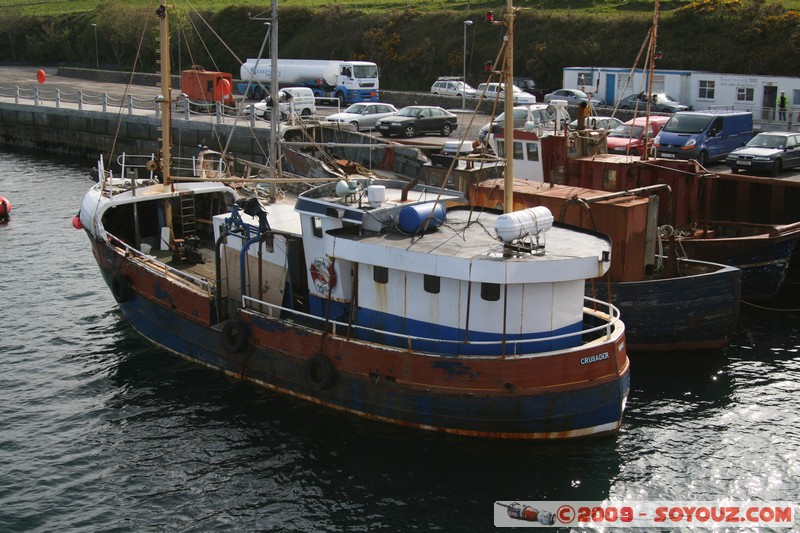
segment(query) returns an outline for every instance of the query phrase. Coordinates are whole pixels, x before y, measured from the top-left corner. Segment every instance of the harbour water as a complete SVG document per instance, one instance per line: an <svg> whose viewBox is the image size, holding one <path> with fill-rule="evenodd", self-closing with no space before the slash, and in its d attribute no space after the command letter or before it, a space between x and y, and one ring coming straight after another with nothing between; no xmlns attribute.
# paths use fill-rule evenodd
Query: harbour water
<svg viewBox="0 0 800 533"><path fill-rule="evenodd" d="M734 343L724 351L697 353L688 356L632 354L632 388L621 432L617 437L588 441L536 443L500 442L451 437L358 419L235 381L151 347L127 327L99 273L84 232L70 226L84 191L90 186L90 161L67 161L0 149L0 194L12 201L11 222L0 229L0 532L181 531L491 531L496 501L782 501L800 500L800 321L797 312L780 312L744 305Z"/></svg>

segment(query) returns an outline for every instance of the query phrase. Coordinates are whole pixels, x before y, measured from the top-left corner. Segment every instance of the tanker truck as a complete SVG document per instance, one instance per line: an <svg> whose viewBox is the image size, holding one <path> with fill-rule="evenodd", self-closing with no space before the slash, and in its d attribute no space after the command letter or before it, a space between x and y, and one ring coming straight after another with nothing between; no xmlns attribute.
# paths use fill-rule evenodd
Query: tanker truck
<svg viewBox="0 0 800 533"><path fill-rule="evenodd" d="M312 89L316 98L338 100L341 105L369 101L378 101L379 78L377 65L371 62L359 61L284 59L277 59L278 87L307 87ZM271 81L271 60L267 58L262 60L248 59L241 67L240 72L242 83L237 85L239 92L249 98L261 99L266 96L258 81L268 89Z"/></svg>

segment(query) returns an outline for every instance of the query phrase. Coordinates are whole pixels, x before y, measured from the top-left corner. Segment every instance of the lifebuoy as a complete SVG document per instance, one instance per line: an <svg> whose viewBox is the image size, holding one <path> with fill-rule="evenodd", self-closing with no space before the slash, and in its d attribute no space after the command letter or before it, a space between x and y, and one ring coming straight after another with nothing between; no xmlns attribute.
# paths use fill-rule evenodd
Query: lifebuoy
<svg viewBox="0 0 800 533"><path fill-rule="evenodd" d="M313 355L306 363L305 368L305 377L308 384L314 389L318 391L328 388L333 384L335 377L335 370L330 360L321 354Z"/></svg>
<svg viewBox="0 0 800 533"><path fill-rule="evenodd" d="M324 295L328 294L336 285L337 279L335 269L331 261L326 257L317 257L312 262L310 268L310 274L316 291Z"/></svg>
<svg viewBox="0 0 800 533"><path fill-rule="evenodd" d="M117 303L125 303L131 298L131 287L129 278L119 273L112 278L111 287L112 293Z"/></svg>
<svg viewBox="0 0 800 533"><path fill-rule="evenodd" d="M241 352L246 346L248 341L248 332L246 326L239 320L229 320L225 325L222 332L223 338L223 343L226 349L235 353Z"/></svg>

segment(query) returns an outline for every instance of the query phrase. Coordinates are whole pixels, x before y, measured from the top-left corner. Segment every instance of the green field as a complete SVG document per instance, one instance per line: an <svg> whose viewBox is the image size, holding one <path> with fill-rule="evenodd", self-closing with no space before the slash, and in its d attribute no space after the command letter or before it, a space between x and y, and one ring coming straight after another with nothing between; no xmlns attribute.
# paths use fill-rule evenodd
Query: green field
<svg viewBox="0 0 800 533"><path fill-rule="evenodd" d="M467 0L433 0L423 1L391 0L283 0L279 4L279 8L292 7L303 7L315 9L323 9L335 6L347 10L359 10L368 12L411 9L423 12L429 12L445 10L460 11L464 10L473 11L485 8L496 8L506 6L504 1L492 1L481 4ZM514 4L520 8L558 13L583 12L595 14L612 14L652 13L654 6L654 0L520 0ZM90 12L105 2L82 0L0 0L0 12L6 16L10 14L46 16ZM190 4L197 10L215 12L233 6L250 6L255 13L271 9L272 4L231 0L195 0ZM665 0L659 3L664 12L693 3L685 0ZM787 0L783 2L773 0L759 3L772 4L780 4L787 9L800 9L800 0ZM123 3L129 6L149 6L158 5L158 1L148 0L127 0ZM735 0L731 3L745 4L749 1L739 2Z"/></svg>

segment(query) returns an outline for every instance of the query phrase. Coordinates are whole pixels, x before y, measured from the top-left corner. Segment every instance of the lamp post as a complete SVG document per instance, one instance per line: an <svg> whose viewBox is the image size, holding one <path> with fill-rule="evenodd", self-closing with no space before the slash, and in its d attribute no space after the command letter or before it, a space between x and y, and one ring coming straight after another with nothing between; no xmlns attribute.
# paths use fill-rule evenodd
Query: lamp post
<svg viewBox="0 0 800 533"><path fill-rule="evenodd" d="M473 20L465 20L463 24L464 24L464 42L463 65L462 98L462 109L465 109L466 89L466 70L467 56L466 52L467 40L466 41L467 33L467 27L473 24Z"/></svg>
<svg viewBox="0 0 800 533"><path fill-rule="evenodd" d="M99 59L98 46L97 29L97 25L94 23L90 25L92 25L94 29L95 44L96 60L96 69L99 70Z"/></svg>

